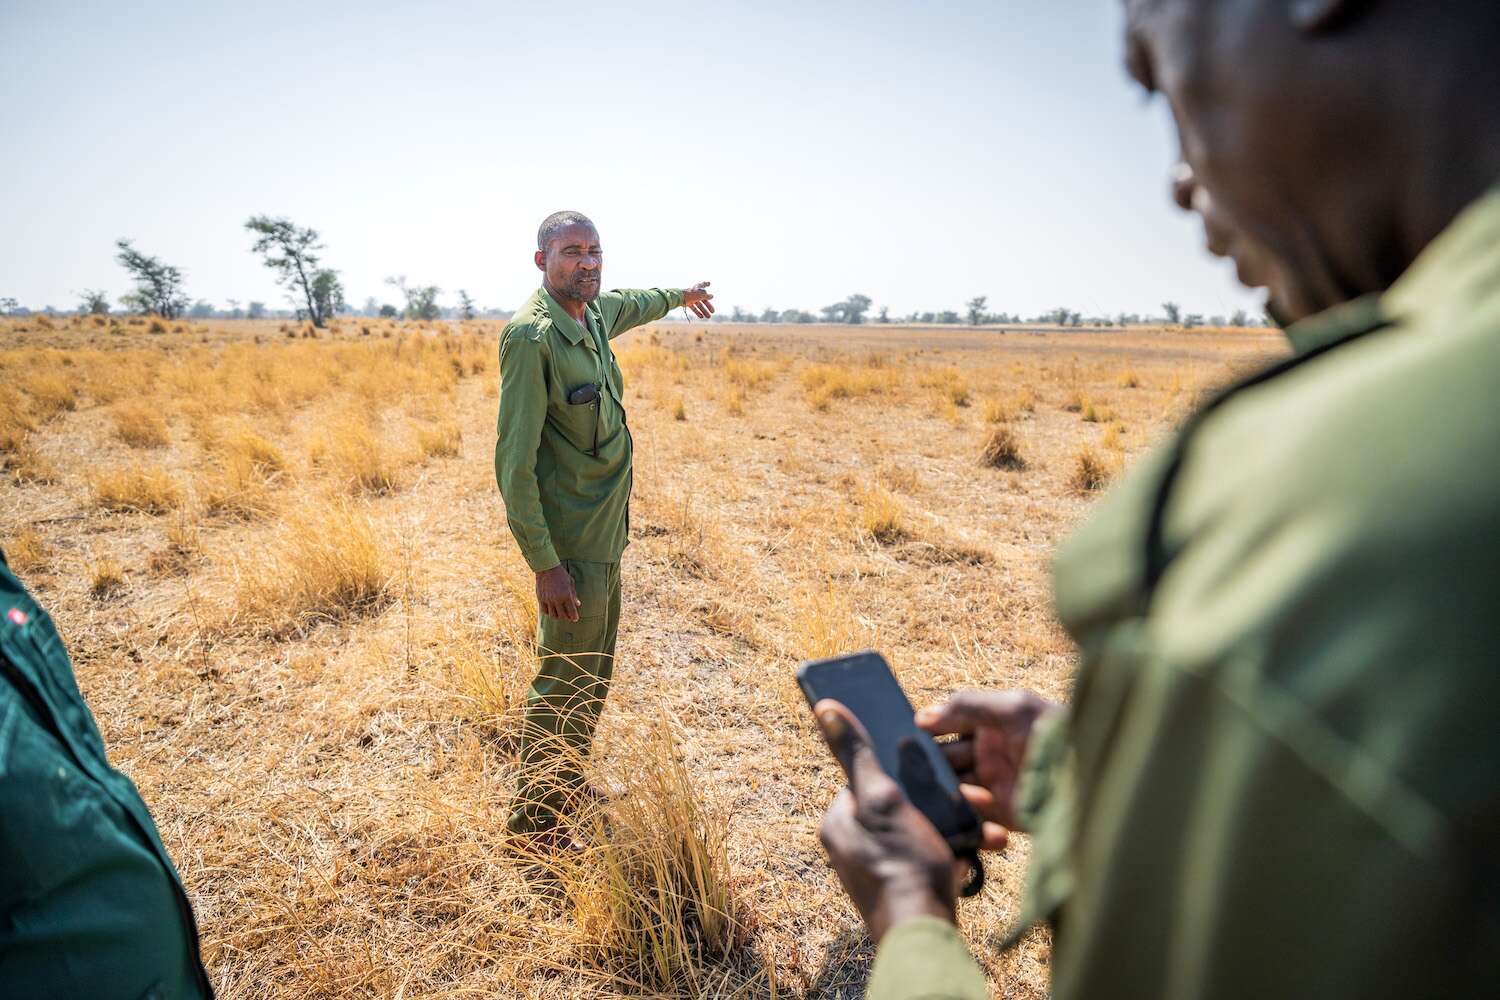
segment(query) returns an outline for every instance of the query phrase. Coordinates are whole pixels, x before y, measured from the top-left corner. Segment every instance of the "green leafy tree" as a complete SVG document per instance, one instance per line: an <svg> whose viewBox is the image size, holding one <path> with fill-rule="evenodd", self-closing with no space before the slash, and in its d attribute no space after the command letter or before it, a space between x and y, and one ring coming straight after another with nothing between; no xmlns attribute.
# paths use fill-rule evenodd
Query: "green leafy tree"
<svg viewBox="0 0 1500 1000"><path fill-rule="evenodd" d="M966 313L969 325L978 326L986 317L987 296L977 296L966 303Z"/></svg>
<svg viewBox="0 0 1500 1000"><path fill-rule="evenodd" d="M406 301L405 318L426 321L434 321L440 316L440 309L436 301L442 290L436 285L410 285L404 275L386 278L386 282L401 291Z"/></svg>
<svg viewBox="0 0 1500 1000"><path fill-rule="evenodd" d="M1232 315L1230 319L1230 325L1237 327L1245 327L1249 325L1249 320L1248 315L1245 309L1241 308L1236 310Z"/></svg>
<svg viewBox="0 0 1500 1000"><path fill-rule="evenodd" d="M314 286L322 279L325 293L337 285L336 273L320 268L320 252L323 248L316 230L297 226L289 219L261 215L251 217L245 224L245 228L257 237L252 250L261 255L265 265L277 273L277 281L287 288L292 300L305 302L307 318L317 327L323 327L332 312L326 308L333 300L326 293L320 301ZM342 304L342 288L337 299ZM332 275L331 283L323 275Z"/></svg>
<svg viewBox="0 0 1500 1000"><path fill-rule="evenodd" d="M1162 308L1168 323L1174 325L1180 325L1182 321L1182 312L1179 303L1168 301L1161 304Z"/></svg>
<svg viewBox="0 0 1500 1000"><path fill-rule="evenodd" d="M460 288L457 293L459 300L459 305L460 315L463 320L471 320L475 318L476 312L475 303L466 291Z"/></svg>
<svg viewBox="0 0 1500 1000"><path fill-rule="evenodd" d="M0 313L9 315L15 312L19 307L18 301L12 297L0 297Z"/></svg>
<svg viewBox="0 0 1500 1000"><path fill-rule="evenodd" d="M108 296L102 291L85 289L81 294L78 312L82 315L106 315L111 311Z"/></svg>
<svg viewBox="0 0 1500 1000"><path fill-rule="evenodd" d="M258 320L264 318L266 312L266 308L264 303L257 301L248 302L247 313L248 318L252 320Z"/></svg>
<svg viewBox="0 0 1500 1000"><path fill-rule="evenodd" d="M326 320L347 308L343 288L338 276L338 272L328 269L321 269L313 276L311 289L313 305L321 316Z"/></svg>
<svg viewBox="0 0 1500 1000"><path fill-rule="evenodd" d="M394 319L399 315L399 311L394 305L386 303L379 306L378 315L382 318Z"/></svg>
<svg viewBox="0 0 1500 1000"><path fill-rule="evenodd" d="M121 239L116 242L117 252L116 259L129 273L136 287L119 300L128 307L144 312L153 312L167 320L178 318L190 302L182 292L183 274L179 268L164 263L159 258L142 253L134 248L131 240Z"/></svg>

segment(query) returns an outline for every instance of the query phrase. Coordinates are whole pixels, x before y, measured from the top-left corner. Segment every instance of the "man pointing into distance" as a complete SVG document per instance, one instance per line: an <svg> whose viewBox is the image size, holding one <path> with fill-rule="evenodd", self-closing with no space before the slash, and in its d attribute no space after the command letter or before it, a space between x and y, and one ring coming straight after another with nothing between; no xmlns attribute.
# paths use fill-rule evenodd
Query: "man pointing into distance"
<svg viewBox="0 0 1500 1000"><path fill-rule="evenodd" d="M521 763L509 829L560 845L568 842L558 826L581 797L590 794L578 765L587 752L612 676L620 606L619 560L627 542L628 504L632 481L632 444L623 404L623 380L608 341L683 305L705 320L715 312L705 282L687 289L615 290L601 293L602 251L597 230L589 219L577 212L557 212L540 225L534 263L544 274L542 287L518 309L502 334L500 353L501 385L495 467L510 529L536 578L539 619L537 639L539 670L529 689L521 740Z"/></svg>

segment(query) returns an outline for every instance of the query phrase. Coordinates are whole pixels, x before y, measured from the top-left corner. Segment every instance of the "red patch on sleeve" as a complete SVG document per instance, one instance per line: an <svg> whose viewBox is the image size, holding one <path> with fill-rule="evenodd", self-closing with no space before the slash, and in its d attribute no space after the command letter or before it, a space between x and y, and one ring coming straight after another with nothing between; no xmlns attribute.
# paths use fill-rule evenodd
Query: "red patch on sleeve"
<svg viewBox="0 0 1500 1000"><path fill-rule="evenodd" d="M12 623L18 626L25 625L29 619L27 612L15 607L9 609L7 616Z"/></svg>

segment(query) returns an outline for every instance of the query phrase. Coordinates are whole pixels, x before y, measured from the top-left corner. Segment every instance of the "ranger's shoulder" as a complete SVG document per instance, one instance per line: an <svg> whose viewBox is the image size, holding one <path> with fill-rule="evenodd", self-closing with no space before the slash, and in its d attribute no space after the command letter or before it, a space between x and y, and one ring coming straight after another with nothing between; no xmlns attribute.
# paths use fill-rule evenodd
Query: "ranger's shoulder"
<svg viewBox="0 0 1500 1000"><path fill-rule="evenodd" d="M507 323L502 333L502 344L523 342L534 343L541 343L552 324L548 310L534 297L521 306Z"/></svg>

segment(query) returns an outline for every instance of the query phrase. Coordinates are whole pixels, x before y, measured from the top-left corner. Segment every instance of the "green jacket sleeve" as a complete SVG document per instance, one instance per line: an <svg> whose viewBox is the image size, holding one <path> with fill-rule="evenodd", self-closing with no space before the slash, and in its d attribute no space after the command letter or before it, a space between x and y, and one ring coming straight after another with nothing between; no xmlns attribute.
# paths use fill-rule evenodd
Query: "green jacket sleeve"
<svg viewBox="0 0 1500 1000"><path fill-rule="evenodd" d="M560 565L541 504L536 464L549 403L544 344L524 330L506 331L500 350L501 388L497 426L495 465L497 482L506 507L508 525L526 561L535 573Z"/></svg>
<svg viewBox="0 0 1500 1000"><path fill-rule="evenodd" d="M682 292L675 289L623 289L605 292L598 298L610 339L618 336L638 326L661 319L672 309L682 305Z"/></svg>
<svg viewBox="0 0 1500 1000"><path fill-rule="evenodd" d="M866 995L869 1000L986 1000L988 993L983 974L953 924L933 917L920 917L902 922L887 932L878 949Z"/></svg>

